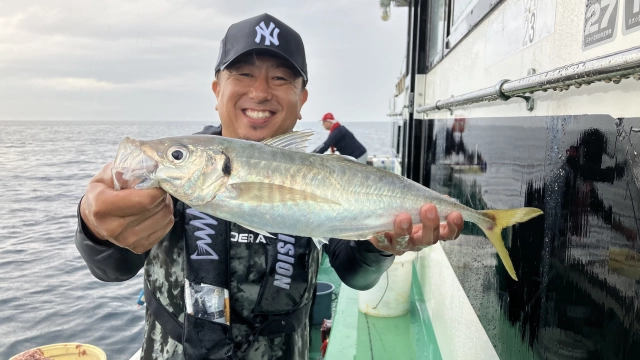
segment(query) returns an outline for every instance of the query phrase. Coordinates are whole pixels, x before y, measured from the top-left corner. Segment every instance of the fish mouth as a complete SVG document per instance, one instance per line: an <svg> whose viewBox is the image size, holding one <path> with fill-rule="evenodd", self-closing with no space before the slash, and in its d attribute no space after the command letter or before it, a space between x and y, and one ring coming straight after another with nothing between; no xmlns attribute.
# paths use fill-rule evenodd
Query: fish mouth
<svg viewBox="0 0 640 360"><path fill-rule="evenodd" d="M130 189L145 189L155 187L159 187L158 181L155 180L155 174L158 167L158 162L145 153L143 142L126 137L121 142L118 149L112 170L112 174L115 190Z"/></svg>

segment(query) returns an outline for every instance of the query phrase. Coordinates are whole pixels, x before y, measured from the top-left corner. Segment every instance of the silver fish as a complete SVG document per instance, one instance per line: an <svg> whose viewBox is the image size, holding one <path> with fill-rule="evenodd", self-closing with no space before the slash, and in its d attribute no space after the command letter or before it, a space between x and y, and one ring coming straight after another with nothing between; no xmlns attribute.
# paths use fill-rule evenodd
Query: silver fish
<svg viewBox="0 0 640 360"><path fill-rule="evenodd" d="M434 203L443 218L453 211L459 211L465 220L478 224L494 246L512 278L518 279L501 236L501 229L542 214L541 210L533 208L476 211L402 176L348 159L340 155L324 155L305 152L306 143L313 133L308 131L288 133L262 142L257 142L207 135L173 137L147 141L140 141L126 138L121 142L114 164L113 173L116 189L160 187L181 201L202 212L237 223L249 229L268 236L275 233L312 237L316 242L334 238L350 240L362 240L393 230L394 219L401 212L410 213L414 224L420 223L419 210L424 203Z"/></svg>

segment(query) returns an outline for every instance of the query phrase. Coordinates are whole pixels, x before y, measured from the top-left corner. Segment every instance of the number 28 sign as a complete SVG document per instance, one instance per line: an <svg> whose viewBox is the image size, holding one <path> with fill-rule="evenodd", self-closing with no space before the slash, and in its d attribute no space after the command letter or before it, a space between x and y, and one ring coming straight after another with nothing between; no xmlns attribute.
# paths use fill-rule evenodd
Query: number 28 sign
<svg viewBox="0 0 640 360"><path fill-rule="evenodd" d="M583 51L591 48L615 40L617 29L618 0L586 0L585 18L583 38Z"/></svg>

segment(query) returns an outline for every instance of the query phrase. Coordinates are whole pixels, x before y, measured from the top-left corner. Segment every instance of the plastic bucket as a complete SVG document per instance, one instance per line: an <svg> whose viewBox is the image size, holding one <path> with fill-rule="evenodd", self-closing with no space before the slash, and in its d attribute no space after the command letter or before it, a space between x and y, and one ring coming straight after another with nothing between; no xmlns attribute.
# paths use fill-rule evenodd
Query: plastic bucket
<svg viewBox="0 0 640 360"><path fill-rule="evenodd" d="M77 343L60 343L58 344L54 344L42 346L34 349L41 349L45 357L57 360L106 360L107 358L105 352L101 349L93 345ZM15 360L20 354L18 354L9 359L11 360Z"/></svg>
<svg viewBox="0 0 640 360"><path fill-rule="evenodd" d="M410 299L412 276L412 263L416 256L417 252L408 252L401 256L396 256L393 264L381 277L379 281L372 289L365 291L360 291L358 295L358 306L360 311L366 314L379 317L391 317L400 316L407 313L410 307Z"/></svg>
<svg viewBox="0 0 640 360"><path fill-rule="evenodd" d="M324 319L331 319L332 316L331 311L331 307L332 297L334 289L334 285L330 283L326 282L318 281L316 285L316 297L312 312L312 325L316 325L321 324Z"/></svg>

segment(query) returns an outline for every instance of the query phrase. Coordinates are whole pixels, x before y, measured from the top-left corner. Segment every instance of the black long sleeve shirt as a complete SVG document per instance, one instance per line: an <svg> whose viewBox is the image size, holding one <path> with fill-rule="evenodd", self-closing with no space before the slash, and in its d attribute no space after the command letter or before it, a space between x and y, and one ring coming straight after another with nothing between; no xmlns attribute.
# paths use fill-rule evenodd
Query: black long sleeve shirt
<svg viewBox="0 0 640 360"><path fill-rule="evenodd" d="M329 135L325 142L312 151L315 153L325 153L332 145L342 155L350 156L357 159L366 153L366 149L347 128L341 125L334 129Z"/></svg>

